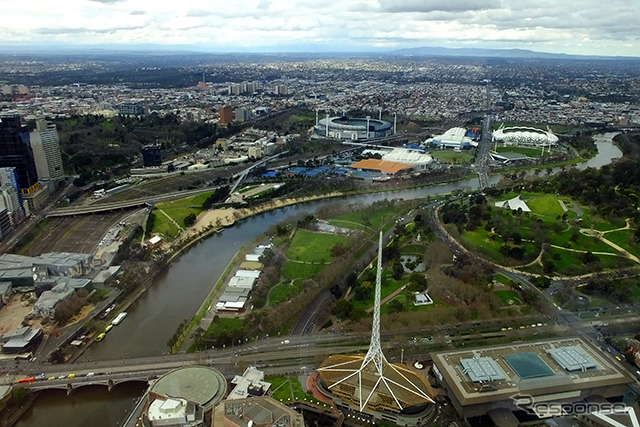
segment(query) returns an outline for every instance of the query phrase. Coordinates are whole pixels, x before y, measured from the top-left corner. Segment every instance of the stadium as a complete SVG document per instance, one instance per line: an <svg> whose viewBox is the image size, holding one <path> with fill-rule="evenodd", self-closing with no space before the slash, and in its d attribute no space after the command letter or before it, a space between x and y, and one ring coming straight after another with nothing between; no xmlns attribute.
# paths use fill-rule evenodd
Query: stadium
<svg viewBox="0 0 640 427"><path fill-rule="evenodd" d="M557 145L559 138L549 130L545 131L540 129L529 127L504 127L504 125L493 133L493 141L503 143L504 145L521 146L535 146L540 147Z"/></svg>
<svg viewBox="0 0 640 427"><path fill-rule="evenodd" d="M313 130L314 134L321 137L343 140L367 140L381 138L389 136L393 134L393 127L392 123L382 120L369 118L352 118L345 116L341 116L331 117L327 117L318 121Z"/></svg>

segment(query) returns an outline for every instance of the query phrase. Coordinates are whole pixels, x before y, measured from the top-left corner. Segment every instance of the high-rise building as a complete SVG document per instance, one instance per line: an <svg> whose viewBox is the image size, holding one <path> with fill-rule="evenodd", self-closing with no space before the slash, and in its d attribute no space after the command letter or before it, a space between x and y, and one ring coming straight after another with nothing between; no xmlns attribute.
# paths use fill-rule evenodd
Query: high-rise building
<svg viewBox="0 0 640 427"><path fill-rule="evenodd" d="M143 106L137 103L133 102L126 102L118 105L118 114L125 116L139 116L143 115L145 111Z"/></svg>
<svg viewBox="0 0 640 427"><path fill-rule="evenodd" d="M277 95L287 95L288 93L288 89L286 85L282 84L276 84L274 87L274 93Z"/></svg>
<svg viewBox="0 0 640 427"><path fill-rule="evenodd" d="M230 106L226 105L219 109L219 121L221 125L225 125L231 123L233 120L233 110Z"/></svg>
<svg viewBox="0 0 640 427"><path fill-rule="evenodd" d="M12 229L11 219L7 208L3 204L0 198L0 240L3 240L11 233Z"/></svg>
<svg viewBox="0 0 640 427"><path fill-rule="evenodd" d="M142 149L143 163L144 167L162 166L161 150L161 146L156 144L157 145L148 145L143 147Z"/></svg>
<svg viewBox="0 0 640 427"><path fill-rule="evenodd" d="M30 142L34 157L37 173L39 178L44 180L48 179L53 180L63 179L64 175L58 133L55 124L42 119L36 121L36 129L30 133Z"/></svg>
<svg viewBox="0 0 640 427"><path fill-rule="evenodd" d="M14 167L18 186L23 193L32 191L32 188L38 184L38 176L35 163L34 156L30 143L29 132L26 127L22 125L20 117L17 113L8 112L0 115L0 167Z"/></svg>
<svg viewBox="0 0 640 427"><path fill-rule="evenodd" d="M234 110L234 120L241 122L250 121L253 116L253 115L250 109L243 107L239 107Z"/></svg>
<svg viewBox="0 0 640 427"><path fill-rule="evenodd" d="M14 167L9 167L5 168L0 168L0 205L6 207L12 225L16 225L24 219L25 213L22 204L22 200L17 181Z"/></svg>

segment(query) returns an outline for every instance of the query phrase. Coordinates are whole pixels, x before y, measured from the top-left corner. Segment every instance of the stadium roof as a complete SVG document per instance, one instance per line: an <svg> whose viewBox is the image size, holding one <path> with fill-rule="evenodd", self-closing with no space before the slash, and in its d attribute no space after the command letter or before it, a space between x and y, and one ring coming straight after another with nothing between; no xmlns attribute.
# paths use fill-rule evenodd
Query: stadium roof
<svg viewBox="0 0 640 427"><path fill-rule="evenodd" d="M391 162L375 159L364 159L350 165L351 168L355 169L370 170L379 171L384 173L393 175L403 170L412 169L413 166L405 163Z"/></svg>

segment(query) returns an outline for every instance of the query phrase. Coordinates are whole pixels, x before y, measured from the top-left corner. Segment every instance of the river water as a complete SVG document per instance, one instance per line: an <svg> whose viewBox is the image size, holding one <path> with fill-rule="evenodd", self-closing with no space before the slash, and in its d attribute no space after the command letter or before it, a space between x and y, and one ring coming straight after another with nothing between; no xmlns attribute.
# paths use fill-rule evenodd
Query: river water
<svg viewBox="0 0 640 427"><path fill-rule="evenodd" d="M229 262L240 248L267 232L270 228L292 216L315 212L319 207L335 203L335 198L286 207L251 217L197 244L179 258L163 276L128 311L128 315L119 326L113 328L104 341L92 345L83 355L81 361L108 360L158 355L168 352L167 342L183 319L191 319ZM100 387L76 390L69 398L65 392L51 391L41 393L33 406L18 423L16 427L55 426L73 427L77 426L112 427L125 418L126 412L133 407L133 401L145 391L140 387L119 385L111 393ZM349 203L362 203L367 204L386 199L412 199L449 193L456 190L478 189L478 178L458 182L407 190L348 197ZM621 151L611 143L612 134L602 134L597 139L598 154L593 158L577 166L582 169L589 167L597 168L622 156ZM501 176L491 176L489 182L493 185L500 180Z"/></svg>

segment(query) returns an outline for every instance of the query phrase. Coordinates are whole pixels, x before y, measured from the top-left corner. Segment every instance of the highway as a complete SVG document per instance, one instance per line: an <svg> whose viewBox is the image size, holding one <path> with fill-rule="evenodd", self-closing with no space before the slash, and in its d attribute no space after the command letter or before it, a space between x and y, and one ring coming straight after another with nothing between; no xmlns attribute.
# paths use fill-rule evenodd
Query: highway
<svg viewBox="0 0 640 427"><path fill-rule="evenodd" d="M314 335L275 337L245 343L235 347L215 348L202 352L187 354L169 354L138 358L124 357L112 360L66 364L33 363L26 361L15 363L18 368L0 376L0 384L14 384L21 379L39 376L37 380L28 383L30 390L61 389L69 391L88 385L103 385L109 387L128 381L148 381L176 368L193 365L215 366L226 378L231 378L247 366L252 365L264 371L266 375L299 375L312 371L327 357L334 354L366 353L369 345L369 333L343 334L328 333ZM405 358L424 358L425 346L417 344L423 342L441 345L445 342L450 346L455 342L503 337L511 335L516 339L521 339L522 330L517 327L508 331L500 326L505 321L520 325L529 325L537 319L533 317L524 317L520 319L499 319L484 332L475 332L472 327L478 324L469 322L426 329L419 325L403 331L387 331L382 333L382 346L388 358L394 359L399 348L403 348ZM557 332L555 325L546 325L535 329L541 332ZM466 334L456 334L464 330L471 331Z"/></svg>

